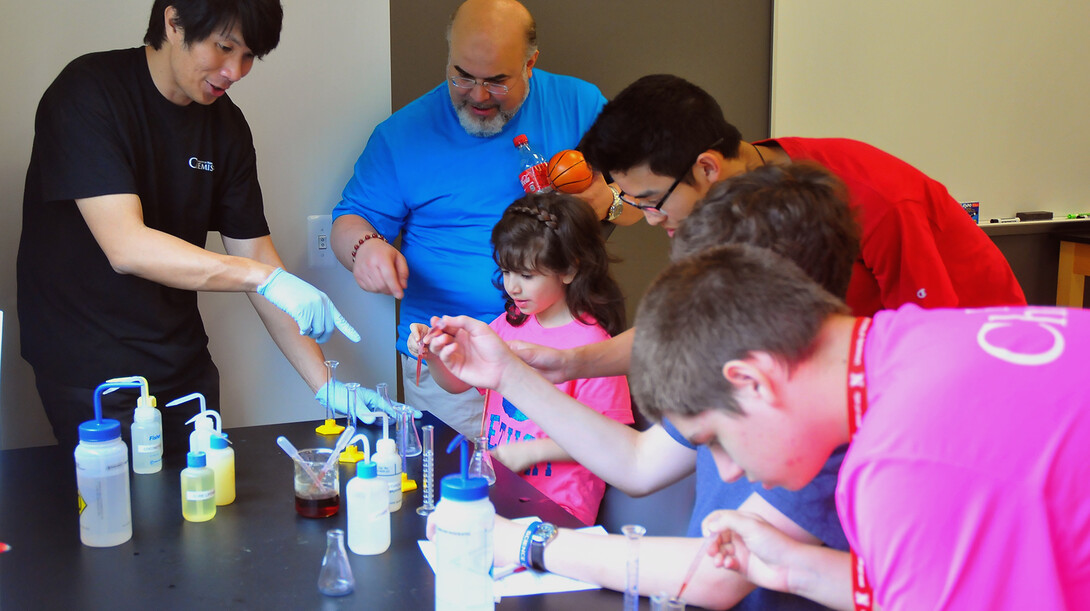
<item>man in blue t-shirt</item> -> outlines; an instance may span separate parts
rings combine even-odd
[[[491,255],[489,234],[507,206],[524,193],[519,181],[519,156],[512,139],[525,133],[532,148],[547,159],[560,150],[574,148],[606,102],[597,88],[579,79],[551,74],[534,67],[538,57],[535,22],[526,8],[513,0],[468,0],[455,11],[448,28],[447,81],[400,109],[374,130],[333,213],[332,245],[339,260],[351,271],[362,289],[401,298],[397,345],[401,358],[406,404],[433,412],[452,427],[468,435],[479,434],[483,400],[476,390],[450,396],[435,385],[424,370],[418,387],[415,378],[416,363],[405,348],[410,323],[427,323],[432,315],[466,315],[490,321],[504,311],[502,293],[492,282],[496,268]],[[600,218],[635,223],[639,215],[617,216],[623,208],[602,179],[597,181],[582,197],[596,209]],[[391,244],[400,236],[399,249]]]

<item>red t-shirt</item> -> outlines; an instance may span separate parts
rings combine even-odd
[[[1025,296],[1005,258],[988,236],[975,224],[944,186],[907,163],[868,144],[848,139],[777,138],[756,143],[778,145],[793,161],[809,160],[822,164],[844,182],[849,192],[850,202],[861,228],[861,252],[853,270],[846,301],[856,316],[870,316],[881,309],[894,309],[905,303],[914,303],[926,308],[1026,305]]]

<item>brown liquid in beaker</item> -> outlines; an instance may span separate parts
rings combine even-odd
[[[336,514],[339,510],[339,494],[328,497],[317,499],[295,496],[295,507],[298,514],[307,518],[325,518]]]

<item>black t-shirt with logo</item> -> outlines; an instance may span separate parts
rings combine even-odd
[[[185,380],[186,372],[211,360],[195,292],[176,289],[114,271],[78,211],[74,199],[114,194],[138,194],[146,225],[203,247],[211,230],[236,239],[257,238],[270,233],[264,216],[251,132],[241,112],[226,95],[210,105],[175,106],[155,88],[142,47],[87,55],[70,62],[44,94],[36,114],[34,143],[25,185],[22,232],[17,263],[18,297],[22,353],[39,375],[74,386],[93,387],[110,377],[143,374],[153,385]]]

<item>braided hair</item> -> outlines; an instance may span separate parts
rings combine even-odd
[[[513,299],[504,291],[502,270],[520,273],[531,272],[557,274],[574,273],[574,278],[565,291],[566,306],[574,317],[584,323],[589,322],[583,317],[589,315],[612,336],[625,330],[624,298],[620,288],[609,272],[609,264],[613,260],[608,254],[596,215],[589,205],[576,197],[557,192],[529,194],[513,202],[492,230],[493,257],[499,268],[492,283],[504,293],[507,322],[519,327],[529,318],[516,307]]]

